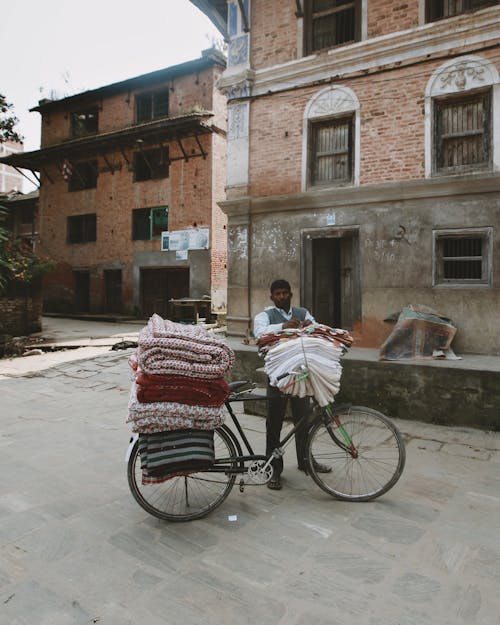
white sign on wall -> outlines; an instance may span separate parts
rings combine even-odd
[[[165,231],[161,233],[161,251],[176,251],[176,252],[209,248],[209,228],[195,228],[197,229],[192,229],[173,231]]]

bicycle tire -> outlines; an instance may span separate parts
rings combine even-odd
[[[388,417],[376,410],[359,406],[353,406],[334,413],[338,418],[352,440],[357,451],[357,457],[353,457],[349,450],[341,447],[331,435],[331,431],[338,439],[343,440],[334,423],[332,418],[325,415],[325,419],[314,424],[309,431],[306,452],[310,475],[319,487],[337,499],[358,502],[372,500],[384,494],[396,484],[403,471],[406,458],[405,446],[401,433]],[[318,472],[315,468],[315,462],[329,465],[332,470],[328,473]]]
[[[142,472],[138,447],[138,442],[136,442],[129,458],[127,471],[129,487],[134,497],[140,506],[149,513],[157,518],[173,522],[186,522],[204,517],[223,503],[233,487],[236,477],[235,473],[229,474],[224,471],[201,471],[180,475],[174,474],[165,481],[155,484],[142,484]],[[215,459],[222,458],[235,458],[237,454],[234,435],[226,426],[221,426],[214,431],[214,437]],[[225,466],[236,467],[237,461],[225,462]]]

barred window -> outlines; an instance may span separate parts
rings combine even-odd
[[[307,0],[304,5],[305,43],[305,53],[310,54],[317,51],[330,48],[359,40],[360,36],[361,8],[360,0]]]
[[[454,173],[466,170],[491,167],[491,93],[489,91],[466,96],[454,97],[448,97],[444,99],[434,99],[434,122],[435,126],[434,141],[434,170],[439,173]]]
[[[353,174],[353,116],[318,122],[311,122],[309,135],[311,144],[310,151],[309,181],[310,185],[341,184],[351,182]]]
[[[477,230],[466,232],[434,232],[434,238],[435,254],[434,285],[455,284],[491,284],[491,228],[483,230]]]
[[[426,21],[430,22],[454,16],[492,6],[499,4],[499,0],[427,0],[426,5]]]

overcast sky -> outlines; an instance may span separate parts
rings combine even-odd
[[[0,91],[14,107],[16,116],[20,119],[18,130],[25,138],[24,151],[38,150],[40,142],[40,114],[27,112],[42,98],[49,97],[55,91],[58,97],[63,97],[197,58],[221,36],[207,17],[187,0],[89,0],[79,3],[68,0],[11,0],[1,3],[0,36],[2,55],[0,74]]]

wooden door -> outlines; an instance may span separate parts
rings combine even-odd
[[[155,313],[166,319],[169,314],[169,300],[178,298],[189,297],[189,268],[143,268],[141,271],[141,308],[143,317],[148,317]]]
[[[118,269],[114,270],[104,270],[105,296],[105,312],[121,312],[122,308],[122,269]]]
[[[81,312],[85,313],[90,311],[90,271],[74,271],[74,304],[75,312]]]

